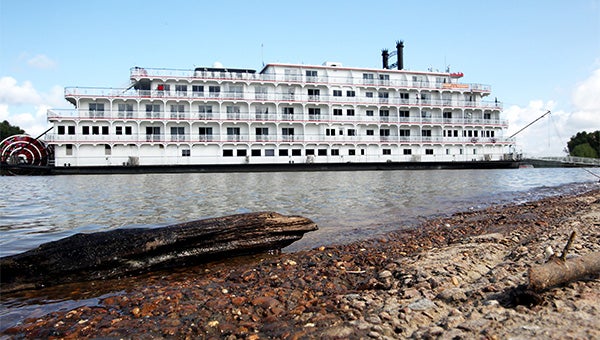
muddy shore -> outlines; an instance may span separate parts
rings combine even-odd
[[[577,256],[600,251],[600,189],[593,190],[579,195],[553,197],[523,204],[493,207],[425,221],[417,228],[390,233],[376,239],[285,254],[267,254],[189,268],[175,272],[111,282],[107,291],[89,284],[85,289],[103,297],[94,304],[71,309],[54,311],[40,317],[30,318],[3,331],[5,338],[130,338],[143,339],[166,338],[261,339],[272,338],[297,339],[309,338],[354,339],[438,338],[443,339],[464,338],[517,339],[524,338],[600,338],[600,275],[549,289],[536,301],[519,301],[513,297],[514,288],[527,283],[527,268],[544,263],[550,252],[560,253],[572,231],[578,233],[569,254]]]

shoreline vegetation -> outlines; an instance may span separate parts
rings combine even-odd
[[[255,339],[276,338],[289,339],[322,338],[336,339],[457,338],[600,338],[600,275],[596,274],[545,290],[534,299],[524,299],[515,293],[515,288],[527,285],[527,269],[544,263],[552,253],[560,254],[573,230],[577,235],[570,247],[568,258],[600,252],[600,189],[595,185],[591,190],[580,194],[556,196],[521,204],[493,206],[480,210],[457,213],[449,217],[428,219],[415,228],[392,232],[373,239],[282,254],[264,254],[197,266],[175,271],[111,281],[106,284],[108,291],[102,292],[102,283],[87,283],[85,287],[64,286],[65,296],[75,300],[79,290],[93,291],[96,297],[104,293],[94,304],[51,311],[38,317],[28,318],[3,330],[2,335],[11,338],[174,338]]]

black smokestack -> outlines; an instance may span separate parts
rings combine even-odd
[[[397,57],[398,61],[397,62],[397,66],[398,70],[402,70],[403,68],[403,51],[404,45],[402,40],[399,41],[398,40],[396,45],[397,51]]]
[[[389,69],[389,66],[388,62],[389,58],[389,53],[387,49],[383,49],[382,52],[383,69]]]

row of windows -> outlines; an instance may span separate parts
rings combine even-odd
[[[248,156],[248,150],[244,149],[239,149],[235,150],[231,149],[224,149],[222,153],[223,157],[233,157],[235,152],[235,156],[240,157],[244,157]],[[278,155],[283,157],[290,156],[302,156],[302,149],[278,149]],[[305,156],[327,156],[328,154],[328,149],[316,149],[305,149]],[[259,149],[250,149],[250,155],[254,157],[259,157],[263,156],[263,150]],[[67,144],[65,149],[67,157],[73,155],[73,144]],[[269,157],[275,157],[275,149],[266,149],[264,152],[264,156]],[[334,156],[340,156],[340,149],[330,149],[329,155]],[[184,157],[191,157],[191,149],[183,149],[181,155]],[[357,150],[355,149],[347,149],[347,156],[357,156]],[[105,155],[111,155],[112,153],[111,145],[105,144]],[[392,155],[392,149],[386,148],[381,150],[382,155]],[[412,155],[412,149],[406,148],[401,150],[403,155]],[[434,155],[434,149],[426,148],[424,151],[425,155]],[[360,155],[365,156],[365,150],[360,148]],[[450,155],[450,149],[445,150],[446,155]],[[473,155],[477,154],[477,149],[472,149]],[[460,155],[463,155],[464,150],[460,149]]]
[[[302,149],[278,149],[278,156],[302,156]],[[328,149],[317,149],[315,154],[315,149],[305,149],[305,156],[328,156]],[[259,157],[263,156],[263,150],[259,149],[250,149],[250,155],[254,157]],[[244,149],[237,149],[235,152],[235,156],[240,157],[244,157],[248,156],[248,150]],[[234,149],[223,149],[223,157],[234,157]],[[264,152],[264,156],[269,157],[275,157],[275,149],[266,149]],[[66,155],[73,155],[73,144],[66,144]],[[182,157],[191,157],[191,149],[182,149]],[[332,156],[340,156],[340,149],[331,149],[329,154]],[[347,149],[347,156],[357,156],[357,150],[355,149]],[[112,149],[109,145],[105,145],[105,155],[112,155]],[[393,150],[385,148],[381,150],[383,155],[391,155]],[[412,149],[406,148],[402,150],[403,155],[412,155]],[[428,148],[424,150],[426,155],[434,155],[434,149]],[[360,149],[360,155],[365,156],[365,149]],[[446,149],[446,155],[450,154],[450,149]],[[477,154],[476,149],[473,149],[473,154]],[[463,155],[463,149],[460,149],[460,154]]]
[[[390,74],[368,73],[362,73],[362,79],[366,82],[364,83],[369,83],[377,78],[378,80],[383,82],[390,81]],[[305,70],[305,75],[308,81],[315,80],[319,77],[319,70]],[[428,77],[421,75],[412,75],[412,82],[428,82]],[[285,75],[292,77],[301,75],[297,70],[293,69],[284,69]],[[436,77],[435,80],[438,83],[443,83],[450,82],[450,77]]]
[[[422,100],[427,101],[434,99],[450,102],[454,98],[449,94],[444,94],[440,97],[429,92],[414,93],[413,98],[418,102]],[[243,98],[244,90],[242,85],[229,85],[226,89],[224,97]],[[384,100],[391,98],[396,92],[382,91],[367,91],[363,93],[365,98],[378,98]],[[321,96],[327,97],[328,93],[322,94],[321,89],[315,88],[307,88],[306,90],[309,100],[319,100]],[[296,93],[296,88],[290,88],[274,94],[290,100],[294,100]],[[267,87],[254,87],[255,99],[266,99],[269,93]],[[208,97],[215,98],[221,98],[221,86],[208,86]],[[192,97],[205,97],[204,85],[192,85]],[[156,88],[156,94],[161,97],[166,93],[170,93],[170,86],[167,84],[159,84]],[[176,95],[187,97],[188,92],[187,85],[176,85]],[[410,92],[398,92],[398,99],[408,102],[411,96]],[[477,96],[468,93],[463,95],[462,100],[469,102],[476,101]],[[335,89],[331,91],[331,96],[335,98],[339,98],[343,96],[344,91],[339,89]],[[356,90],[345,90],[346,97],[352,98],[357,97]],[[95,108],[90,107],[90,110],[94,109],[100,111],[104,110],[103,103],[91,105]],[[126,111],[128,107],[124,106],[122,110]]]
[[[223,157],[233,157],[235,152],[235,156],[240,157],[244,157],[248,155],[248,150],[244,149],[239,149],[235,150],[231,149],[223,149]],[[278,149],[278,156],[302,156],[302,149]],[[306,149],[304,155],[307,156],[327,156],[328,154],[328,149]],[[254,157],[258,157],[263,156],[263,150],[259,149],[250,149],[250,155]],[[275,156],[275,149],[266,149],[264,152],[264,156],[269,157]],[[340,156],[340,149],[330,149],[329,155],[334,156]],[[356,150],[354,149],[348,149],[348,156],[356,156]],[[383,154],[391,154],[391,149],[383,149]],[[361,155],[365,155],[365,150],[361,148],[360,153]]]
[[[100,103],[89,103],[89,111],[94,114],[101,115],[104,111],[104,104]],[[132,116],[133,112],[133,104],[118,104],[118,113],[126,113]],[[145,112],[149,114],[162,112],[160,104],[145,104]],[[181,104],[170,105],[170,112],[173,114],[179,114],[186,113],[185,105]],[[198,105],[198,114],[211,114],[215,112],[212,105]],[[241,106],[237,105],[225,106],[226,113],[242,113]],[[265,105],[256,107],[255,113],[265,114],[269,114],[269,107]],[[403,118],[410,118],[410,110],[398,110],[398,117]],[[293,115],[295,111],[293,107],[283,107],[282,113],[286,115]],[[390,117],[390,109],[380,109],[378,113],[380,117]],[[321,115],[321,109],[319,108],[308,108],[309,115]],[[343,116],[343,108],[333,108],[333,116]],[[441,116],[446,119],[454,118],[452,112],[448,111],[444,111]],[[433,114],[429,111],[421,111],[421,118],[431,118]],[[346,116],[355,116],[355,109],[346,109]],[[365,116],[374,116],[375,110],[366,110]],[[491,119],[491,113],[483,113],[483,119]]]
[[[225,88],[229,94],[242,94],[244,90],[242,85],[229,85]],[[218,97],[221,91],[221,86],[216,85],[214,86],[206,86],[210,97]],[[205,89],[205,85],[192,85],[192,93],[196,96],[204,96]],[[175,85],[175,92],[179,95],[186,96],[188,91],[188,85]],[[268,95],[268,88],[264,86],[259,86],[254,88],[256,94],[261,95]],[[157,84],[156,89],[158,91],[170,92],[170,84]],[[310,96],[320,96],[322,90],[313,88],[309,88],[306,93]],[[331,91],[334,97],[342,97],[344,91],[336,89]],[[389,92],[382,91],[378,92],[378,98],[389,98]],[[346,90],[346,97],[356,97],[356,90]],[[409,93],[407,92],[400,92],[400,99],[409,99]],[[285,94],[291,95],[295,95],[295,88],[289,88]],[[373,98],[375,92],[367,91],[364,95],[369,98]],[[427,93],[422,93],[421,99],[426,99],[431,95]]]
[[[495,138],[495,131],[493,130],[462,130],[462,137],[471,137],[476,138],[480,137]],[[460,130],[444,130],[443,133],[443,137],[458,137],[459,135]]]
[[[248,156],[248,150],[244,149],[223,149],[223,157],[233,157],[235,152],[235,156],[240,157]],[[278,156],[302,156],[302,149],[278,149]],[[328,156],[328,150],[329,149],[306,149],[304,155],[307,156]],[[250,149],[250,155],[256,157],[263,156],[263,150],[259,149]],[[264,156],[271,157],[275,156],[275,149],[266,149],[264,152]],[[340,149],[330,149],[329,154],[331,156],[340,156]],[[347,156],[357,156],[357,150],[355,149],[347,149]],[[386,148],[381,149],[382,155],[392,155],[392,149]],[[401,150],[403,155],[412,155],[412,149],[406,148]],[[434,155],[434,149],[428,148],[423,151],[427,155]],[[365,156],[365,149],[360,149],[359,151],[361,156]],[[446,149],[446,154],[450,154],[450,149]],[[189,157],[190,153],[186,148],[186,153]],[[463,154],[463,149],[460,149],[460,154]],[[473,153],[476,154],[476,149],[473,149]],[[181,156],[184,156],[183,152]]]
[[[109,126],[82,126],[82,135],[109,135]],[[491,130],[462,130],[462,137],[473,137],[475,138],[482,137],[495,138],[495,131]],[[324,130],[326,136],[344,135],[344,131],[347,136],[357,136],[356,129],[345,129],[328,128]],[[115,126],[115,135],[132,135],[132,126]],[[69,135],[75,135],[75,126],[62,126],[57,127],[57,133],[64,136],[65,132]],[[161,135],[161,127],[155,126],[146,127],[146,135]],[[213,127],[199,127],[198,130],[200,136],[209,136],[213,135]],[[257,127],[255,130],[256,136],[268,136],[270,131],[268,127]],[[171,135],[185,135],[185,127],[170,127]],[[459,137],[460,130],[443,130],[443,137]],[[241,129],[237,127],[229,127],[226,129],[227,135],[241,135]],[[281,132],[283,136],[291,136],[295,135],[295,128],[282,128]],[[398,129],[398,135],[402,137],[411,137],[411,129]],[[432,130],[428,129],[424,129],[420,131],[422,137],[432,137]],[[391,130],[383,128],[379,130],[379,136],[390,136]],[[375,129],[368,129],[364,131],[366,136],[375,136]]]

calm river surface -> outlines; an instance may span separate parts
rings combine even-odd
[[[320,230],[307,234],[302,240],[285,249],[292,251],[328,244],[352,241],[411,225],[421,218],[449,214],[458,211],[483,207],[490,204],[521,202],[548,196],[581,191],[598,187],[597,178],[580,169],[549,168],[545,169],[478,170],[430,170],[408,171],[234,173],[52,176],[46,177],[0,177],[0,256],[22,252],[44,243],[80,232],[92,232],[124,227],[155,227],[203,218],[244,212],[270,210],[286,214],[296,214],[312,218],[319,226]]]

